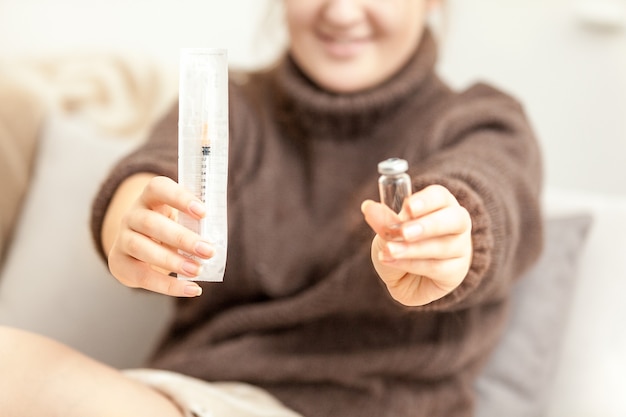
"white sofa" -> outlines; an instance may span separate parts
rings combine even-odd
[[[623,395],[621,377],[626,374],[626,334],[622,320],[626,320],[626,304],[621,299],[626,290],[626,199],[570,191],[548,190],[546,194],[547,251],[532,279],[520,282],[519,298],[505,342],[478,387],[481,397],[479,416],[517,416],[546,415],[552,417],[626,416],[626,400]],[[112,163],[137,143],[104,135],[83,119],[53,115],[44,123],[40,133],[33,175],[0,272],[0,324],[20,327],[50,336],[116,367],[124,368],[141,366],[165,327],[172,310],[172,300],[166,297],[123,287],[112,278],[94,252],[88,226],[91,200]]]
[[[549,212],[556,216],[566,213],[586,211],[592,215],[592,226],[579,260],[579,267],[564,337],[553,388],[549,417],[588,417],[595,416],[615,417],[626,415],[626,397],[624,393],[624,376],[626,372],[626,304],[623,297],[626,292],[626,197],[567,191],[549,190],[545,197]]]

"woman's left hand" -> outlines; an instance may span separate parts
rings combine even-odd
[[[375,268],[393,298],[404,305],[412,306],[425,305],[444,296],[454,290],[463,280],[469,270],[472,259],[471,217],[447,188],[439,185],[431,185],[413,194],[405,201],[401,212],[397,214],[383,204],[368,200],[362,204],[361,209],[367,222],[376,233],[372,243],[371,257]]]

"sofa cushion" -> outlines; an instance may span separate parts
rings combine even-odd
[[[578,264],[592,220],[590,214],[571,214],[549,217],[545,222],[544,250],[538,261],[515,286],[509,323],[502,340],[477,383],[479,397],[477,417],[515,417],[545,415],[549,402],[570,311],[570,306],[577,283]]]
[[[20,220],[16,226],[13,241],[0,276],[0,323],[32,331],[51,337],[102,361],[118,367],[140,366],[153,347],[170,314],[171,298],[141,290],[135,290],[122,286],[110,275],[106,266],[96,254],[89,227],[90,210],[93,198],[113,163],[135,144],[131,141],[104,136],[84,122],[69,118],[53,117],[45,125],[42,132],[35,170]]]

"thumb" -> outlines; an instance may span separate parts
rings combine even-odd
[[[377,234],[383,237],[387,236],[391,227],[398,224],[402,221],[399,215],[384,204],[370,200],[365,200],[361,206],[361,210],[364,216],[365,220]]]

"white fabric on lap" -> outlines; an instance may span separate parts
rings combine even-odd
[[[126,375],[147,385],[160,392],[169,398],[183,410],[185,417],[302,417],[301,415],[287,408],[270,394],[260,388],[248,384],[235,382],[208,382],[176,373],[167,371],[147,369],[135,369],[123,371]]]

